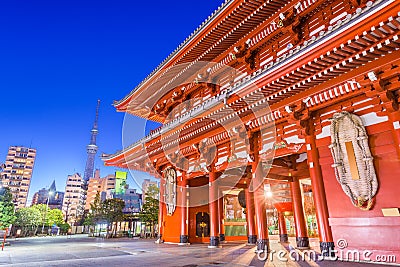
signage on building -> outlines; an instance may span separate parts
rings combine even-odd
[[[124,194],[126,189],[127,172],[120,171],[116,171],[115,174],[115,180],[116,178],[115,185],[115,193],[118,194]]]

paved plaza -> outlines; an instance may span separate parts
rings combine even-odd
[[[267,261],[259,260],[253,246],[249,246],[242,242],[226,242],[219,248],[209,249],[206,244],[194,244],[187,246],[179,246],[175,244],[155,244],[154,240],[120,238],[122,239],[111,239],[89,238],[83,235],[78,235],[68,238],[64,236],[56,237],[40,237],[10,240],[10,246],[6,246],[4,251],[0,251],[0,266],[126,266],[164,266],[189,267],[212,266],[253,266],[257,267],[266,266],[359,266],[366,264],[328,261],[313,262],[309,260],[296,262],[289,259],[287,254],[284,260],[275,257]],[[282,247],[273,236],[271,242],[271,249],[277,251],[294,249],[290,246]],[[313,245],[317,245],[317,240],[312,240]]]

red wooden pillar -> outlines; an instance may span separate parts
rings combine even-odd
[[[297,177],[293,177],[292,176],[293,180],[291,183],[291,188],[293,203],[294,217],[295,221],[296,237],[296,243],[298,248],[305,249],[309,248],[309,240],[307,232],[307,228],[303,209],[301,193],[300,185],[299,181]]]
[[[280,242],[283,243],[287,243],[288,241],[288,237],[286,225],[285,217],[283,213],[281,212],[278,213],[279,232]]]
[[[217,182],[218,174],[215,172],[210,172],[209,175],[209,201],[210,223],[210,243],[209,248],[213,248],[218,246],[219,244],[219,227],[220,227],[219,223],[218,200],[218,189]]]
[[[253,183],[255,185],[254,190],[254,198],[255,216],[255,220],[257,228],[258,237],[257,242],[257,251],[264,251],[269,253],[269,244],[268,233],[266,212],[264,191],[263,174],[261,164],[253,162],[252,166],[253,176],[254,174]]]
[[[316,138],[314,134],[305,136],[306,141],[307,153],[310,176],[312,185],[312,189],[316,211],[317,220],[319,233],[320,245],[322,255],[327,256],[334,256],[334,244],[331,229],[329,225],[329,214],[327,204],[325,191],[322,174],[321,167],[319,163],[319,157],[318,150],[316,146]]]
[[[159,201],[159,207],[158,226],[158,241],[159,243],[163,242],[162,238],[163,230],[164,230],[163,223],[164,225],[163,211],[165,207],[165,191],[164,193],[165,185],[165,180],[163,176],[164,175],[163,173],[160,179]]]
[[[185,244],[189,243],[188,234],[188,220],[187,215],[188,203],[188,198],[187,194],[188,190],[188,181],[186,176],[186,172],[182,172],[182,179],[180,188],[181,194],[181,201],[180,205],[181,207],[181,229],[180,240],[180,244]]]
[[[247,229],[248,243],[251,244],[256,244],[257,240],[257,237],[255,229],[255,223],[254,218],[255,214],[254,201],[254,193],[248,188],[245,189],[246,209],[246,215]]]
[[[219,190],[218,208],[219,212],[219,230],[220,242],[225,241],[225,237],[224,222],[224,207],[223,194],[221,190]]]
[[[259,154],[260,146],[259,142],[261,138],[259,132],[253,134],[253,139],[250,141],[253,142],[254,161],[252,163],[252,174],[253,176],[250,190],[252,189],[254,192],[255,221],[257,228],[257,251],[262,251],[268,255],[269,251],[269,243],[267,221],[265,202],[264,187],[264,175],[261,162],[259,159]]]
[[[400,130],[400,114],[397,110],[397,112],[392,112],[388,113],[388,117],[390,122],[392,123],[392,127],[391,128],[394,144],[394,146],[395,146],[398,158],[400,159],[400,134],[398,130],[399,128]]]

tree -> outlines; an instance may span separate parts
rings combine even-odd
[[[94,226],[95,224],[91,216],[90,215],[89,213],[88,216],[85,217],[83,224],[85,226]]]
[[[47,223],[47,219],[46,219],[48,211],[50,210],[46,204],[39,204],[31,206],[31,208],[37,210],[39,212],[41,219],[41,223],[42,225],[49,226]]]
[[[100,196],[100,192],[97,192],[96,196],[93,202],[93,203],[90,204],[90,208],[88,216],[87,216],[85,221],[87,225],[94,225],[98,223],[98,222],[102,220],[103,216],[102,202]]]
[[[54,225],[54,224],[58,226],[62,224],[64,221],[62,211],[58,209],[51,209],[45,204],[38,204],[30,207],[32,209],[37,211],[40,215],[40,225],[45,225],[43,226],[50,227]]]
[[[90,204],[90,208],[89,212],[85,218],[83,225],[91,226],[95,226],[95,225],[103,220],[103,215],[102,202],[100,196],[100,192],[97,192],[96,196],[93,202],[93,203]],[[101,230],[100,228],[99,231]]]
[[[16,218],[15,214],[14,209],[15,208],[12,200],[12,195],[9,188],[0,188],[0,229],[4,229],[9,227],[12,223],[13,224]]]
[[[158,187],[154,185],[150,185],[145,195],[145,199],[144,203],[142,207],[142,211],[139,213],[139,217],[141,221],[146,223],[146,225],[150,226],[151,232],[151,236],[153,236],[154,238],[155,232],[155,226],[158,221],[159,203],[159,189]]]
[[[20,227],[21,227],[23,231],[22,235],[25,236],[27,235],[29,231],[33,231],[33,234],[36,234],[38,226],[42,224],[42,218],[41,214],[39,210],[31,207],[27,207],[29,208],[22,208],[18,210],[17,209],[15,224]]]
[[[87,221],[88,211],[89,210],[83,210],[83,212],[76,217],[76,220],[75,225],[79,225],[80,226],[85,225],[85,221]]]
[[[59,209],[50,209],[52,210],[48,210],[46,218],[46,224],[47,226],[51,226],[55,225],[60,226],[64,223],[63,214],[61,210]]]
[[[71,227],[68,223],[64,222],[60,225],[59,226],[62,233],[67,233],[68,231]]]
[[[122,221],[124,217],[123,210],[124,206],[125,208],[125,202],[121,199],[115,198],[113,199],[106,199],[101,205],[102,209],[101,214],[102,212],[102,219],[106,221],[107,225],[107,238],[109,235],[109,231],[112,226],[114,222]],[[114,233],[111,235],[115,236],[116,234],[116,227],[114,229]]]

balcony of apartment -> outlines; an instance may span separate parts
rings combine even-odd
[[[14,169],[25,169],[25,164],[15,164],[11,167]]]
[[[12,161],[15,163],[25,163],[28,161],[24,158],[16,158]]]

